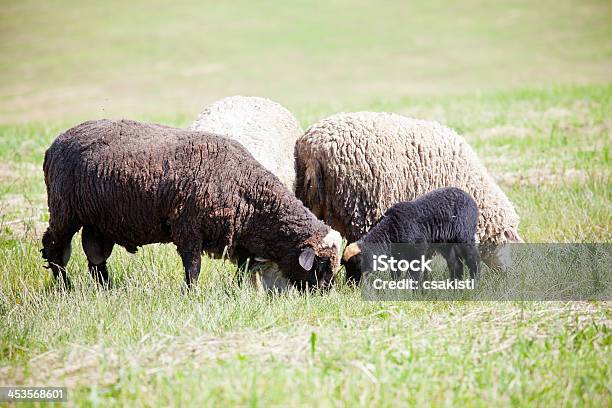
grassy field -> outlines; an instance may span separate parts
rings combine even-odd
[[[48,218],[42,174],[43,153],[57,133],[85,119],[120,116],[186,127],[205,104],[232,93],[267,96],[289,107],[305,126],[340,110],[391,111],[420,118],[435,119],[458,130],[471,143],[516,206],[521,217],[520,234],[529,242],[612,242],[612,196],[610,147],[612,139],[612,4],[608,1],[484,2],[465,0],[458,2],[387,2],[378,6],[368,2],[219,3],[206,7],[195,1],[101,3],[5,1],[0,10],[0,385],[69,386],[69,404],[95,406],[231,405],[422,406],[609,406],[612,387],[612,310],[608,302],[363,302],[359,292],[341,284],[327,295],[258,296],[250,287],[236,288],[232,281],[235,268],[227,262],[205,260],[197,290],[183,295],[181,261],[171,245],[151,245],[132,255],[117,247],[110,260],[113,290],[97,290],[88,274],[79,236],[75,237],[69,271],[76,287],[69,294],[56,289],[40,257],[40,239]]]

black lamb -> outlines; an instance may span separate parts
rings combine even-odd
[[[276,262],[284,276],[298,286],[328,287],[339,264],[340,235],[315,217],[278,179],[255,160],[242,145],[225,137],[205,132],[189,131],[153,124],[145,124],[127,120],[97,120],[83,123],[59,135],[45,154],[44,171],[50,216],[48,228],[43,236],[43,255],[56,278],[60,277],[69,286],[65,268],[70,256],[71,238],[82,227],[83,248],[95,278],[105,285],[108,281],[106,262],[115,243],[134,253],[140,245],[173,242],[182,258],[187,286],[191,286],[198,279],[202,251],[221,255],[226,247],[230,256],[242,264],[248,258],[260,257]]]
[[[478,207],[471,195],[453,186],[432,191],[412,201],[400,202],[389,208],[368,233],[355,242],[347,246],[343,255],[342,263],[345,267],[347,281],[354,284],[360,282],[362,275],[362,251],[365,245],[390,244],[417,244],[415,256],[430,254],[428,250],[429,244],[441,244],[434,247],[446,260],[452,279],[462,279],[463,273],[462,261],[466,262],[472,279],[478,280],[480,274],[479,255],[475,245],[475,237],[478,219]]]

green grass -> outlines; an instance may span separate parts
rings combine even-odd
[[[210,101],[232,94],[265,95],[295,110],[325,105],[336,111],[369,102],[373,96],[393,99],[409,95],[443,95],[568,83],[582,84],[608,82],[612,68],[611,18],[612,4],[608,1],[577,1],[563,0],[494,2],[478,0],[448,1],[385,1],[384,5],[364,0],[326,1],[263,1],[255,5],[243,0],[226,3],[179,0],[170,4],[138,0],[89,2],[52,0],[41,5],[38,0],[4,1],[0,13],[0,123],[27,122],[34,120],[77,120],[108,116],[122,116],[157,119],[175,115],[192,118]]]
[[[42,176],[39,169],[43,151],[59,129],[33,125],[3,127],[0,155],[16,171],[5,174],[9,181],[2,184],[0,203],[10,203],[2,221],[23,220],[3,228],[0,238],[0,384],[68,385],[74,404],[193,405],[227,403],[247,405],[353,404],[364,405],[573,405],[605,406],[609,401],[612,370],[609,365],[612,312],[608,303],[430,302],[362,302],[359,292],[341,285],[327,296],[293,295],[270,298],[259,296],[249,287],[238,289],[231,283],[235,267],[217,261],[205,260],[197,292],[183,296],[181,263],[172,246],[149,246],[132,256],[117,248],[110,261],[115,289],[98,291],[89,277],[77,235],[69,268],[77,288],[68,294],[55,290],[38,252],[46,214]],[[435,117],[463,131],[516,204],[522,219],[520,231],[531,242],[610,242],[611,219],[610,161],[596,144],[609,145],[610,87],[590,86],[445,98],[413,98],[368,105],[363,109],[384,109]],[[546,162],[544,178],[528,176]],[[322,110],[306,117],[322,116],[330,112]],[[23,197],[11,207],[13,197]],[[519,126],[521,138],[513,138]]]
[[[611,136],[612,132],[612,30],[610,1],[484,2],[466,0],[459,2],[358,2],[224,3],[206,7],[192,1],[153,4],[141,2],[4,2],[0,13],[0,385],[68,386],[71,405],[102,406],[228,405],[425,406],[610,406],[611,380],[612,310],[607,302],[364,302],[357,291],[341,285],[325,296],[307,294],[266,297],[233,285],[234,266],[205,258],[197,290],[183,295],[181,262],[171,245],[151,245],[132,255],[117,247],[109,261],[114,289],[98,291],[88,274],[79,236],[75,236],[69,271],[77,287],[66,294],[55,287],[40,257],[40,238],[48,220],[42,174],[43,153],[57,134],[80,121],[105,116],[134,118],[185,127],[209,101],[235,93],[267,96],[289,107],[305,126],[340,110],[383,110],[439,121],[458,130],[472,145],[518,209],[521,235],[531,242],[612,242]]]

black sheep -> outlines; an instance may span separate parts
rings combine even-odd
[[[69,258],[72,237],[82,227],[83,246],[92,272],[98,281],[105,284],[108,280],[106,262],[115,243],[133,253],[144,244],[174,242],[185,266],[185,281],[190,287],[198,279],[202,251],[220,255],[227,246],[230,257],[241,263],[249,257],[260,257],[275,261],[288,279],[298,286],[328,286],[339,263],[340,235],[315,217],[275,176],[264,168],[238,143],[223,136],[125,120],[97,120],[83,123],[59,135],[45,154],[44,170],[50,216],[48,228],[44,234],[42,252],[56,278],[60,276],[68,287],[69,283],[65,268]]]
[[[480,274],[479,257],[475,244],[475,237],[478,219],[478,207],[473,198],[467,193],[457,188],[449,187],[432,191],[412,201],[400,202],[389,208],[368,233],[355,242],[347,246],[344,252],[342,262],[346,270],[346,275],[348,283],[358,283],[362,276],[362,250],[366,244],[417,244],[417,256],[425,255],[428,251],[428,244],[462,244],[460,245],[435,245],[435,249],[444,257],[451,273],[451,279],[462,279],[463,271],[462,260],[466,262],[472,278],[477,280]]]

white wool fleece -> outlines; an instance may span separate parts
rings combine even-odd
[[[233,96],[224,98],[213,103],[204,109],[190,127],[190,130],[205,131],[225,135],[241,143],[263,166],[274,174],[292,191],[294,190],[295,173],[294,164],[294,151],[295,141],[302,135],[303,131],[298,121],[289,111],[279,104],[268,99],[257,97]]]
[[[520,240],[517,231],[519,218],[512,204],[493,179],[468,143],[453,130],[433,121],[418,120],[391,113],[358,112],[335,114],[311,126],[296,143],[296,169],[298,174],[296,194],[316,215],[353,242],[365,234],[390,206],[400,201],[412,200],[430,191],[444,187],[458,187],[472,195],[479,207],[477,239],[483,243],[499,244]]]

